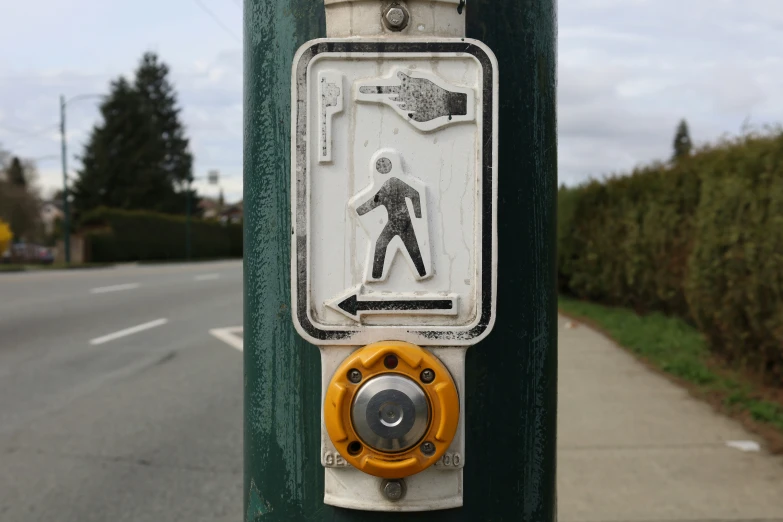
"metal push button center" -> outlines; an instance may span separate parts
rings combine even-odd
[[[388,479],[403,478],[420,472],[437,462],[448,449],[456,434],[460,414],[459,397],[457,388],[447,368],[430,352],[412,344],[398,341],[385,341],[366,346],[350,354],[337,369],[325,391],[324,406],[324,426],[333,445],[347,463],[368,474]]]
[[[420,386],[407,377],[393,374],[389,375],[381,375],[370,380],[361,387],[355,397],[351,412],[353,425],[359,438],[366,444],[380,451],[392,453],[406,450],[418,443],[426,432],[430,410],[426,395]]]

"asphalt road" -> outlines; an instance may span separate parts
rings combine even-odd
[[[242,296],[242,262],[222,262],[181,265],[132,266],[90,270],[0,274],[0,519],[4,522],[29,521],[234,521],[242,519],[242,359],[241,354]]]
[[[117,522],[242,521],[242,270],[240,261],[11,274],[0,274],[0,522]],[[722,417],[661,376],[655,374],[605,338],[582,325],[560,319],[558,478],[558,509],[562,522],[631,521],[783,521],[783,459],[766,454],[756,438],[735,422]]]

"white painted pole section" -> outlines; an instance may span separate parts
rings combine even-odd
[[[333,38],[353,37],[357,36],[370,38],[387,37],[397,40],[409,38],[418,40],[429,37],[445,37],[460,38],[465,36],[466,1],[456,0],[412,0],[395,2],[407,8],[410,14],[408,26],[401,31],[391,31],[382,22],[383,9],[393,2],[380,0],[324,0],[326,13],[326,21],[327,37]]]
[[[153,321],[122,330],[100,337],[91,340],[90,345],[98,345],[127,336],[163,325],[167,323],[169,319],[162,318]]]
[[[358,510],[407,512],[457,508],[462,505],[464,449],[464,420],[460,418],[458,432],[442,461],[415,475],[405,478],[406,496],[392,506],[379,489],[379,479],[346,465],[337,452],[323,426],[321,430],[321,459],[325,469],[324,502],[329,505]],[[327,38],[350,38],[354,41],[387,39],[391,42],[419,42],[451,38],[458,41],[465,36],[466,0],[334,0],[325,0]],[[459,391],[461,411],[464,411],[465,379],[464,374],[466,347],[432,348],[453,375]],[[320,346],[322,357],[322,397],[334,372],[354,347]],[[402,30],[394,31],[384,21],[387,10],[393,2],[407,11],[408,23]],[[231,344],[225,335],[219,335],[213,330],[211,334]]]

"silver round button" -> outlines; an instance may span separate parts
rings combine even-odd
[[[375,377],[367,381],[357,392],[351,412],[354,429],[365,444],[377,450],[387,452],[398,452],[407,450],[419,442],[426,432],[429,420],[429,407],[426,395],[420,386],[410,378],[394,374],[388,374]]]

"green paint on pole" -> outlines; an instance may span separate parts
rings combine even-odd
[[[272,506],[262,521],[421,521],[436,522],[553,521],[556,517],[555,469],[557,360],[557,306],[555,288],[555,214],[557,179],[555,96],[555,0],[471,0],[463,12],[468,18],[467,36],[486,42],[498,56],[500,79],[499,234],[499,279],[497,323],[491,336],[468,351],[466,411],[466,459],[463,508],[439,512],[401,513],[360,512],[323,505],[323,469],[320,464],[321,376],[319,350],[303,341],[294,331],[290,311],[290,91],[291,61],[297,48],[307,40],[325,35],[322,0],[246,0],[245,5],[245,257],[245,512],[258,518],[254,505]]]
[[[244,312],[245,466],[245,503],[250,503],[251,482],[263,493],[263,499],[274,509],[263,517],[273,521],[319,520],[313,516],[323,507],[323,471],[319,457],[321,393],[319,349],[304,342],[294,330],[290,312],[289,256],[290,252],[290,87],[291,63],[297,48],[307,40],[325,35],[323,2],[312,0],[248,0],[244,2],[245,43],[244,126],[244,157],[245,243],[244,262],[245,294]]]
[[[271,507],[264,499],[255,484],[251,479],[250,494],[247,503],[246,522],[255,522],[261,519],[265,515],[272,511]]]

